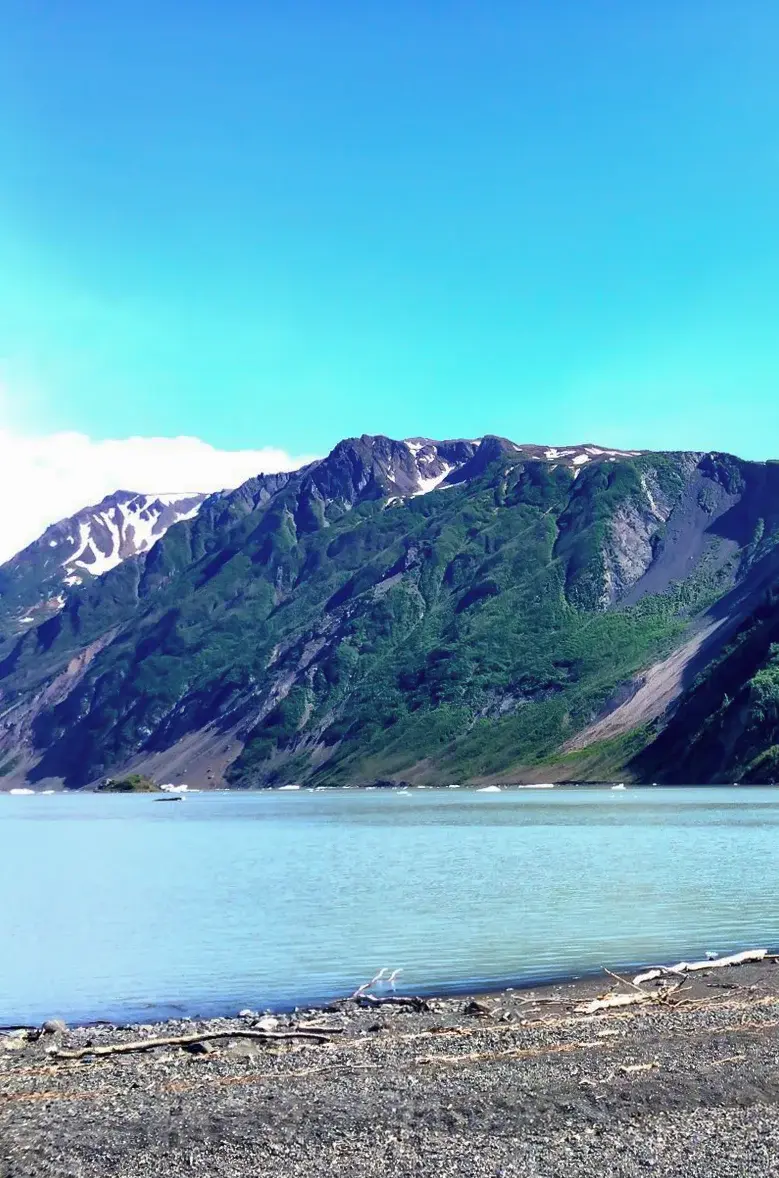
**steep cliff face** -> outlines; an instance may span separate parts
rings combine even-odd
[[[557,550],[567,567],[566,588],[571,603],[590,609],[607,609],[623,601],[654,565],[664,537],[666,524],[680,507],[699,456],[691,454],[632,456],[591,465],[583,471],[560,519],[560,535]],[[673,579],[669,576],[659,590],[665,590]],[[639,589],[631,595],[636,602],[643,593]]]
[[[0,644],[0,782],[59,780],[74,787],[131,767],[165,778],[253,787],[301,780],[332,785],[392,776],[431,782],[574,774],[562,752],[614,712],[619,737],[620,702],[635,697],[653,664],[678,651],[718,608],[732,629],[744,620],[765,588],[779,527],[779,469],[718,455],[627,453],[587,444],[568,448],[523,446],[501,438],[441,441],[362,436],[339,443],[328,457],[297,472],[254,478],[233,492],[210,496],[150,548],[125,556],[114,568],[65,587],[58,610]],[[683,671],[673,698],[688,690]]]
[[[765,558],[770,586],[712,659],[690,682],[668,720],[651,745],[636,758],[635,771],[654,780],[679,784],[699,781],[779,784],[779,554],[774,552]]]

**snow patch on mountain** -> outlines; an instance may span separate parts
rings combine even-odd
[[[451,462],[451,442],[442,443],[419,437],[405,439],[404,443],[410,453],[417,476],[416,487],[404,493],[413,497],[458,484],[458,479],[447,482],[448,477],[464,468],[473,457],[479,453],[482,446],[501,447],[504,453],[514,452],[530,461],[546,461],[556,465],[563,463],[572,469],[572,473],[575,478],[585,465],[594,461],[614,461],[618,458],[638,457],[643,451],[633,450],[622,450],[590,444],[582,444],[564,447],[529,445],[518,445],[505,439],[474,439],[464,443],[469,449],[469,456]],[[472,473],[470,469],[459,476],[461,480]],[[485,459],[489,461],[493,455],[491,450]],[[389,474],[394,478],[394,471]],[[481,469],[477,466],[475,473]]]
[[[117,491],[100,502],[50,526],[38,540],[0,566],[0,605],[4,604],[19,625],[39,624],[65,606],[67,592],[82,585],[91,578],[103,576],[125,560],[146,554],[172,525],[195,516],[206,496],[200,493],[141,494],[127,491]]]
[[[467,443],[468,447],[461,461],[451,461],[440,453],[439,446],[446,452],[451,449],[451,444],[441,444],[429,439],[415,438],[405,440],[405,445],[412,455],[412,487],[405,493],[411,497],[426,494],[440,486],[451,473],[463,466],[470,456],[472,443]]]
[[[195,517],[205,496],[169,493],[153,495],[118,492],[95,507],[85,509],[70,521],[78,527],[78,537],[71,535],[65,540],[76,544],[76,551],[66,556],[61,562],[66,572],[68,582],[80,572],[86,572],[93,576],[102,576],[126,559],[148,552],[173,524]]]
[[[438,473],[429,477],[420,477],[419,489],[414,492],[414,496],[423,495],[437,488],[456,467],[445,463],[443,469]]]

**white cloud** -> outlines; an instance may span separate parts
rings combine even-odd
[[[31,436],[0,428],[0,563],[37,538],[50,524],[100,500],[117,489],[145,492],[207,492],[236,486],[256,474],[294,469],[311,459],[305,456],[298,458],[274,447],[235,451],[220,450],[195,437],[133,437],[125,439],[96,441],[83,434],[69,432],[39,436]]]

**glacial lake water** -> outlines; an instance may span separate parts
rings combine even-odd
[[[672,960],[715,951],[779,944],[779,791],[768,789],[560,789],[551,790],[280,792],[189,795],[183,803],[164,804],[149,796],[0,796],[0,1024],[32,1023],[56,1015],[71,1020],[145,1021],[183,1013],[206,1015],[314,1002],[351,992],[380,968],[401,969],[397,987],[409,992],[465,991],[581,974],[601,967]]]

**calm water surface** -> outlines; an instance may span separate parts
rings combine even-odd
[[[779,791],[744,788],[663,790],[448,791],[226,794],[194,794],[180,804],[161,804],[149,797],[48,796],[0,797],[0,1023],[33,1022],[45,1018],[135,1020],[179,1013],[206,1014],[315,1001],[349,992],[383,966],[402,969],[403,989],[417,992],[465,989],[578,974],[600,966],[659,961],[715,950],[779,943]]]

